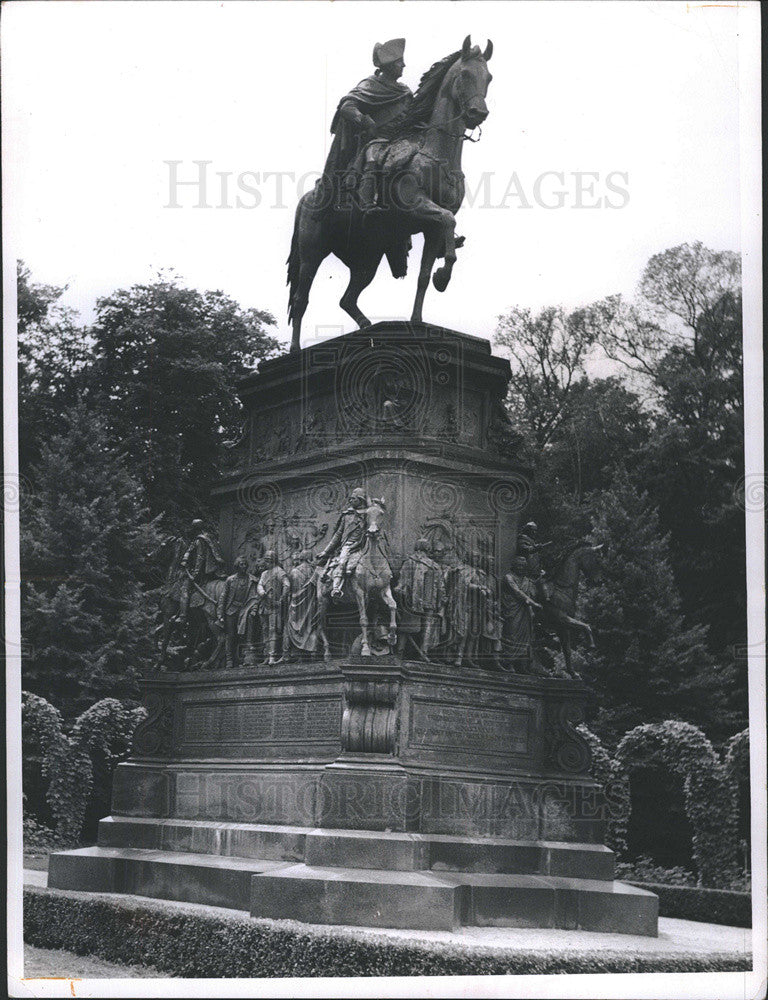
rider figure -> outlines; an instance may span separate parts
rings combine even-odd
[[[351,493],[346,507],[339,518],[333,534],[328,544],[318,557],[318,563],[326,566],[322,578],[326,579],[330,575],[332,586],[331,597],[341,597],[344,575],[354,567],[354,556],[362,550],[365,541],[366,525],[366,516],[365,511],[370,503],[363,488],[356,488]]]
[[[187,617],[192,593],[196,586],[200,589],[209,580],[225,577],[225,562],[217,544],[204,529],[203,520],[194,519],[191,526],[195,537],[182,558],[180,564],[182,572],[180,603],[180,610],[175,622],[182,625]]]
[[[334,198],[338,199],[344,175],[368,143],[381,135],[381,129],[403,114],[411,104],[413,95],[409,88],[398,80],[404,69],[405,38],[375,44],[373,52],[373,61],[376,68],[375,72],[363,80],[340,101],[331,124],[331,131],[334,137],[324,171],[324,179],[332,185]],[[376,207],[377,185],[375,164],[376,146],[368,146],[363,157],[362,179],[358,195],[361,209],[366,210]]]
[[[552,542],[546,542],[542,543],[537,541],[538,525],[532,521],[524,525],[518,538],[517,548],[518,554],[526,560],[527,566],[527,575],[535,581],[537,597],[540,601],[546,598],[544,583],[545,575],[542,565],[540,551]]]

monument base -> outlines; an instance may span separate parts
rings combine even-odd
[[[656,935],[658,903],[656,896],[613,881],[614,856],[602,843],[607,802],[587,772],[589,756],[574,724],[581,719],[588,689],[575,681],[467,671],[445,665],[368,659],[356,661],[284,664],[251,672],[157,675],[147,681],[149,715],[135,735],[135,757],[115,771],[112,817],[100,821],[99,846],[51,855],[48,884],[55,888],[128,893],[244,909],[254,916],[351,925],[451,929],[460,925],[554,927]]]
[[[50,858],[48,886],[83,891],[126,893],[248,910],[252,916],[323,924],[453,930],[460,926],[551,927],[656,936],[659,900],[653,894],[613,881],[614,854],[602,845],[352,830],[327,830],[304,827],[161,819],[108,817],[100,823],[98,847],[55,853]]]

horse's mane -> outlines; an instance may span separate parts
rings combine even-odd
[[[423,74],[412,103],[406,112],[381,129],[382,135],[389,139],[404,138],[410,135],[428,122],[444,79],[448,71],[461,55],[459,50],[436,62]]]

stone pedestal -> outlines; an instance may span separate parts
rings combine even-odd
[[[281,565],[288,570],[302,548],[318,553],[328,541],[352,488],[362,487],[369,496],[385,499],[389,560],[396,573],[419,537],[426,537],[448,567],[474,551],[480,553],[486,567],[506,573],[515,550],[518,518],[530,498],[531,470],[519,452],[517,439],[501,418],[509,375],[508,361],[491,355],[489,342],[435,327],[400,323],[380,323],[364,330],[307,348],[299,354],[262,362],[258,373],[244,380],[239,391],[247,411],[242,440],[231,449],[230,472],[216,492],[220,503],[220,538],[226,557],[246,556],[254,565],[269,548],[277,552]],[[349,654],[350,639],[339,631],[331,635],[335,654]],[[335,613],[340,623],[345,620],[344,608]]]
[[[332,606],[326,626],[332,655],[328,662],[309,659],[235,671],[155,674],[145,682],[148,717],[135,734],[133,758],[116,769],[111,816],[101,822],[98,847],[51,855],[48,884],[62,888],[136,893],[241,908],[257,916],[364,925],[452,928],[460,924],[565,927],[656,934],[657,897],[613,882],[613,854],[602,845],[606,812],[602,791],[589,776],[589,749],[577,731],[590,692],[577,681],[447,665],[455,656],[428,663],[390,655],[355,657],[359,609],[348,599]],[[435,327],[382,323],[263,364],[240,387],[247,414],[242,439],[231,449],[229,473],[218,488],[221,545],[228,561],[244,555],[253,568],[269,549],[288,572],[303,550],[317,555],[327,543],[354,487],[384,501],[388,559],[395,576],[422,537],[446,573],[467,560],[492,582],[507,572],[516,549],[518,520],[530,497],[531,472],[503,410],[510,368],[484,341]],[[398,607],[398,630],[413,628],[406,608]],[[493,648],[493,631],[483,635],[486,651]],[[491,654],[475,657],[488,668]],[[452,625],[445,611],[442,633]]]
[[[434,664],[374,661],[353,662],[279,665],[256,674],[241,672],[166,675],[147,679],[149,718],[136,732],[132,762],[118,766],[114,780],[113,809],[119,815],[298,825],[313,827],[599,842],[603,835],[602,793],[587,774],[588,748],[573,726],[582,718],[588,691],[580,684],[564,680],[498,676]]]
[[[588,776],[589,753],[574,726],[581,718],[588,691],[580,684],[563,680],[500,676],[419,662],[342,662],[281,665],[259,673],[236,672],[156,676],[147,680],[149,717],[137,731],[133,758],[115,771],[112,816],[100,823],[99,847],[51,855],[49,886],[134,893],[248,909],[253,915],[327,923],[452,929],[461,924],[565,927],[656,934],[657,897],[613,881],[614,854],[601,845],[606,812],[602,791]]]

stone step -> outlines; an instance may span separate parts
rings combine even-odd
[[[171,819],[107,817],[99,825],[99,845],[106,847],[127,847],[279,861],[303,862],[311,866],[414,871],[422,870],[533,874],[612,880],[614,872],[614,853],[602,845],[547,841],[529,841],[437,834],[423,834],[350,830],[327,830],[302,827]]]
[[[541,875],[462,871],[394,870],[321,866],[263,859],[122,847],[93,847],[51,854],[49,861],[48,885],[53,888],[133,894],[247,910],[254,916],[325,924],[454,930],[458,925],[567,928],[656,935],[658,903],[655,895],[613,881]]]
[[[379,870],[321,868],[300,864],[259,874],[252,879],[251,916],[278,919],[290,918],[309,923],[447,929],[459,926],[547,927],[657,936],[658,901],[655,895],[618,882],[561,878],[550,876],[483,874],[464,872],[386,872]]]
[[[281,861],[304,861],[305,841],[310,828],[304,827],[178,819],[110,816],[99,820],[98,845],[106,847],[134,847],[147,849]]]
[[[250,905],[250,883],[253,875],[283,866],[285,862],[133,848],[90,847],[51,854],[49,860],[48,887],[84,891],[122,893],[247,910]]]
[[[447,930],[454,930],[460,925],[462,894],[455,881],[444,875],[429,872],[389,871],[366,869],[317,868],[301,864],[284,867],[275,873],[276,878],[267,878],[268,872],[254,877],[251,886],[251,915],[257,917],[298,920],[305,923]]]

